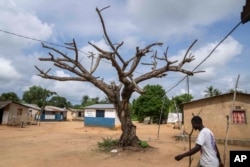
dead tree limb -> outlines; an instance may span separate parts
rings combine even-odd
[[[45,72],[37,66],[35,66],[39,73],[38,76],[47,79],[62,81],[77,81],[88,82],[92,84],[97,88],[106,94],[110,102],[114,104],[118,116],[122,127],[122,134],[119,140],[119,144],[123,147],[137,145],[139,139],[136,134],[136,129],[132,122],[129,106],[129,102],[130,98],[135,91],[141,94],[144,92],[139,85],[143,81],[155,78],[160,78],[166,76],[168,72],[179,72],[188,75],[192,75],[197,72],[185,69],[184,65],[193,61],[194,57],[193,55],[187,56],[193,46],[197,40],[192,43],[181,61],[174,60],[172,61],[168,60],[167,53],[168,47],[163,55],[158,55],[156,47],[162,47],[163,43],[159,42],[152,43],[141,48],[137,46],[134,53],[131,57],[127,56],[122,56],[119,52],[121,47],[124,43],[123,42],[113,43],[106,29],[105,23],[102,14],[105,9],[109,8],[109,6],[101,9],[96,8],[96,10],[101,22],[104,38],[109,49],[105,50],[90,42],[88,44],[94,48],[97,53],[90,52],[86,57],[91,59],[90,68],[86,66],[85,62],[80,62],[79,51],[75,41],[69,43],[65,43],[65,48],[71,52],[65,53],[55,48],[48,45],[42,44],[42,47],[51,51],[46,58],[39,58],[40,61],[47,62],[52,62],[55,67],[68,72],[69,76],[59,76],[53,73],[50,69]],[[117,81],[107,82],[102,76],[98,76],[98,68],[102,60],[107,60],[116,73],[117,75]],[[134,74],[140,65],[143,57],[148,55],[152,52],[151,61],[152,68],[137,75]],[[162,63],[157,63],[161,61]],[[127,61],[124,59],[127,58]]]

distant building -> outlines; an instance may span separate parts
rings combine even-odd
[[[22,104],[28,107],[29,114],[28,121],[29,124],[36,124],[37,122],[36,118],[38,113],[42,112],[41,111],[41,108],[34,104]]]
[[[120,122],[113,104],[95,104],[90,106],[84,107],[84,126],[95,126],[113,128],[120,127],[121,125],[121,123]]]
[[[212,130],[218,140],[219,138],[223,144],[226,135],[227,123],[227,116],[229,116],[229,132],[228,134],[229,144],[248,145],[250,146],[250,103],[250,94],[240,93],[236,93],[236,98],[234,104],[233,101],[234,93],[228,93],[226,94],[219,95],[188,102],[183,104],[184,124],[186,132],[191,132],[192,128],[191,121],[193,115],[200,115],[203,120],[204,125]],[[194,132],[193,135],[196,136],[198,132]]]
[[[68,109],[67,120],[70,120],[71,117],[71,120],[76,120],[83,121],[84,119],[84,109],[70,109],[72,108]]]
[[[41,114],[41,121],[59,121],[66,120],[67,114],[67,109],[65,108],[61,108],[53,106],[45,106],[45,108],[43,112]]]
[[[30,124],[34,120],[34,116],[35,116],[32,112],[33,110],[40,111],[38,107],[32,105],[28,105],[14,102],[10,101],[0,101],[0,124],[5,125],[13,125],[13,126],[25,124]]]

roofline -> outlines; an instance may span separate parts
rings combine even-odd
[[[15,102],[10,100],[5,100],[7,101],[3,101],[1,102],[6,102],[7,104],[6,105],[2,107],[1,105],[0,108],[2,108],[10,104],[11,103],[17,104],[28,108],[32,108],[37,109],[37,108],[30,106],[28,106],[22,103]]]
[[[219,95],[208,97],[206,97],[198,99],[188,102],[182,103],[182,105],[188,104],[191,103],[200,101],[209,99],[219,97],[228,95],[233,94],[231,95],[235,94],[232,92],[228,92],[230,93],[226,93]],[[238,94],[240,94],[250,96],[250,94],[239,92],[235,93]]]
[[[105,109],[103,108],[108,109],[114,109],[115,108],[113,104],[111,103],[107,104],[95,104],[88,106],[87,106],[82,109],[96,109],[95,105],[108,105],[106,106],[111,105],[113,105],[109,107],[105,107],[101,108],[103,107],[98,107],[98,109]]]

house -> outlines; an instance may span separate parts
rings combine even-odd
[[[67,116],[68,114],[67,118],[70,118],[70,116],[72,120],[83,121],[84,119],[84,109],[69,109],[70,113],[70,115],[68,112]]]
[[[224,143],[227,130],[227,127],[229,127],[228,132],[227,140],[228,138],[228,144],[250,145],[250,102],[250,94],[242,93],[237,93],[235,97],[235,102],[234,99],[234,93],[228,93],[226,94],[219,95],[188,102],[183,104],[184,126],[186,132],[190,133],[192,129],[191,120],[194,115],[199,115],[203,120],[204,125],[212,130],[216,138],[220,139],[221,143]],[[229,119],[229,126],[227,126],[227,115]],[[193,136],[197,136],[198,132],[193,132]]]
[[[28,124],[36,124],[37,123],[36,116],[37,118],[37,113],[40,113],[41,112],[41,108],[34,104],[22,104],[28,107],[29,115],[28,120]]]
[[[61,108],[53,106],[45,106],[45,108],[43,112],[41,114],[41,121],[59,121],[66,120],[67,114],[67,109],[65,108]]]
[[[116,128],[121,126],[121,124],[120,122],[113,104],[93,104],[95,105],[88,106],[84,108],[84,126],[96,126],[112,128]]]
[[[246,0],[246,2],[244,6],[243,7],[241,14],[241,22],[244,24],[249,21],[250,21],[250,14],[249,16],[250,10],[250,1],[248,0]]]
[[[27,106],[23,104],[10,101],[0,101],[0,124],[5,125],[14,125],[12,126],[28,124],[31,120],[32,114],[29,112],[31,107]]]

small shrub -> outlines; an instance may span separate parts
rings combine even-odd
[[[103,140],[102,142],[98,142],[98,147],[100,151],[109,152],[113,149],[115,149],[117,144],[117,140],[112,139],[111,137],[106,137],[108,138],[102,138]]]
[[[145,141],[140,141],[139,144],[142,148],[147,148],[149,146],[147,142]]]

